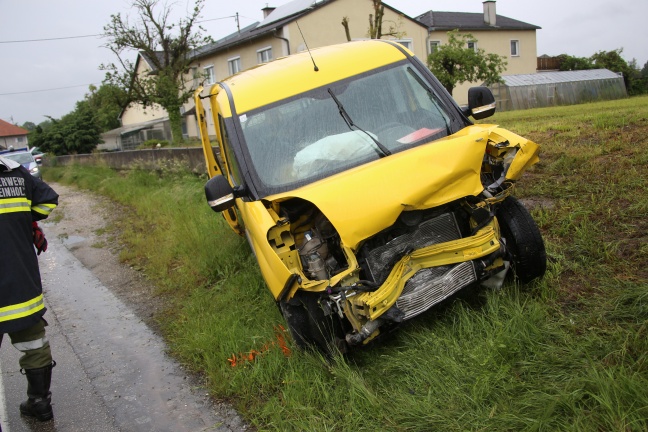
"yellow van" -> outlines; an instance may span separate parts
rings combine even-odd
[[[208,204],[225,218],[235,232],[247,238],[272,296],[279,304],[296,344],[329,352],[366,344],[383,332],[423,312],[468,286],[500,287],[507,273],[524,283],[544,275],[547,256],[539,229],[523,205],[511,195],[514,183],[528,167],[537,162],[539,145],[495,125],[471,123],[469,116],[479,120],[495,113],[495,102],[490,90],[481,86],[469,90],[469,106],[460,108],[422,62],[401,45],[383,40],[369,40],[326,47],[282,58],[236,75],[214,85],[205,97],[198,88],[195,97],[205,158],[210,178],[205,187]],[[205,98],[209,100],[217,137],[212,145],[207,132]]]

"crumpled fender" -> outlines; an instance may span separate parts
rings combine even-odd
[[[539,161],[538,153],[540,149],[539,145],[521,136],[502,128],[497,127],[489,134],[489,141],[499,145],[507,144],[506,147],[513,148],[517,148],[517,152],[508,169],[506,176],[506,180],[516,180],[520,178],[524,171]]]

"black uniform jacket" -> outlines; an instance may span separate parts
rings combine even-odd
[[[33,243],[33,235],[32,222],[46,218],[58,203],[58,194],[44,182],[34,177],[24,167],[19,166],[12,169],[0,160],[0,333],[10,333],[28,328],[36,324],[45,312],[37,257]]]

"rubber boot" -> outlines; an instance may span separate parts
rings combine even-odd
[[[20,405],[20,411],[23,415],[36,418],[40,421],[47,421],[53,418],[53,413],[51,403],[51,394],[50,389],[52,370],[56,363],[52,361],[52,364],[43,368],[29,369],[25,369],[24,372],[28,382],[28,387],[27,391],[28,399]]]

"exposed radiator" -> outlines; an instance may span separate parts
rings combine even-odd
[[[411,278],[406,283],[402,293],[395,305],[405,314],[404,319],[409,319],[421,313],[455,293],[461,289],[477,280],[476,272],[472,260],[454,265],[436,267],[420,270]]]
[[[392,269],[393,265],[408,251],[417,250],[432,245],[459,239],[461,236],[455,217],[453,213],[447,213],[426,221],[420,224],[416,230],[410,233],[402,235],[390,241],[384,245],[376,248],[367,254],[366,261],[373,277],[375,281],[382,282],[387,276]]]

